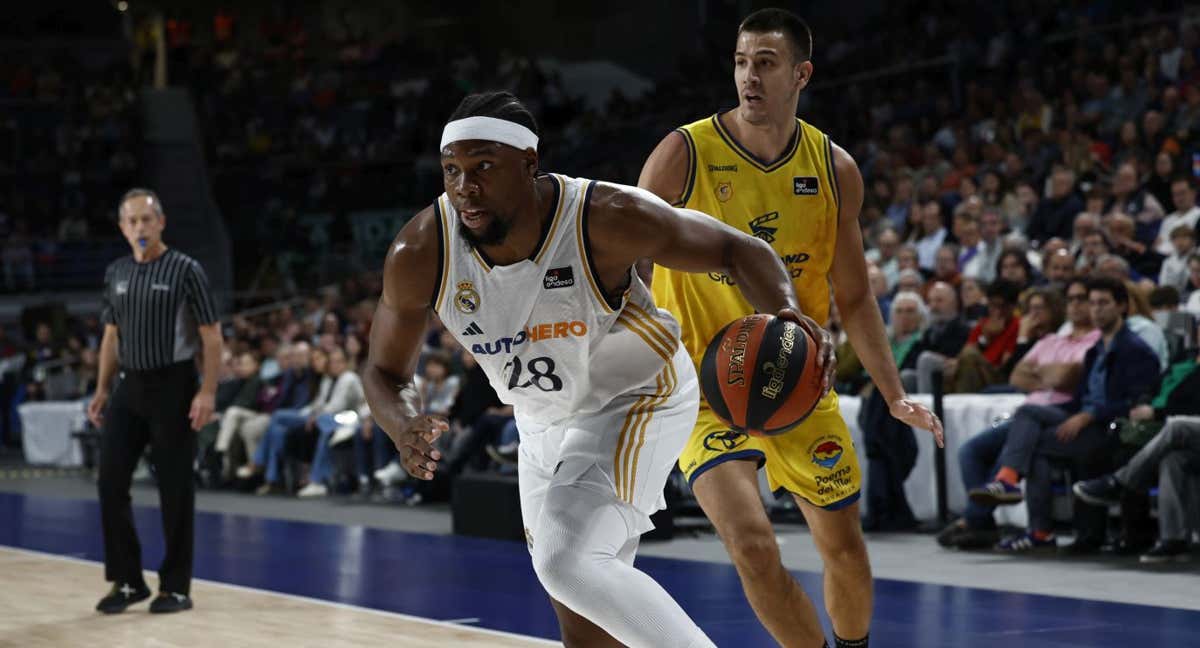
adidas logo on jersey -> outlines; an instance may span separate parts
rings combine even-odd
[[[466,336],[470,336],[483,334],[483,331],[476,323],[472,321],[468,327],[463,331],[462,335]]]
[[[574,286],[573,268],[570,265],[565,267],[555,268],[549,269],[544,277],[544,289],[550,289]]]

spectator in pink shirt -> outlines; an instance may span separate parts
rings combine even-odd
[[[1039,340],[1015,367],[1010,379],[1012,385],[1028,393],[1025,404],[1044,405],[1059,405],[1069,402],[1081,377],[1085,354],[1096,342],[1102,334],[1092,321],[1088,303],[1088,290],[1085,281],[1077,278],[1067,285],[1067,317],[1071,324],[1071,333],[1063,335],[1052,333]],[[1000,468],[998,462],[1012,418],[970,438],[959,450],[960,471],[966,489],[978,488],[990,481]],[[963,517],[952,523],[936,537],[942,546],[969,549],[989,548],[999,539],[998,530],[992,514],[994,508],[968,501]],[[1020,409],[1013,417],[1022,414]]]

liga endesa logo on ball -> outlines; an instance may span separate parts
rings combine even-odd
[[[780,347],[776,358],[763,364],[762,371],[768,378],[767,384],[762,387],[761,392],[763,396],[774,400],[784,388],[787,369],[789,365],[789,358],[794,349],[796,325],[789,322],[784,325],[784,330],[780,338]]]

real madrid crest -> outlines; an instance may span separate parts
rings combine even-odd
[[[719,182],[715,188],[715,194],[717,199],[721,202],[726,202],[732,197],[733,191],[731,182]]]
[[[480,305],[480,296],[470,281],[462,281],[457,284],[457,291],[454,297],[454,304],[457,310],[465,314],[470,314],[476,312]]]

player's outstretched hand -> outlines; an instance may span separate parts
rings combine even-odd
[[[922,404],[914,400],[908,399],[899,399],[890,403],[889,408],[893,417],[915,428],[925,429],[932,432],[939,447],[944,447],[944,436],[942,423],[935,414]]]
[[[442,454],[431,445],[440,435],[448,430],[448,423],[440,417],[422,416],[414,420],[393,440],[400,454],[402,465],[409,474],[417,479],[431,480]]]
[[[836,353],[834,341],[831,333],[810,317],[801,314],[790,308],[785,308],[778,312],[776,317],[796,323],[806,330],[809,336],[819,344],[818,364],[822,372],[822,398],[830,391],[834,383],[834,377],[836,370]]]

